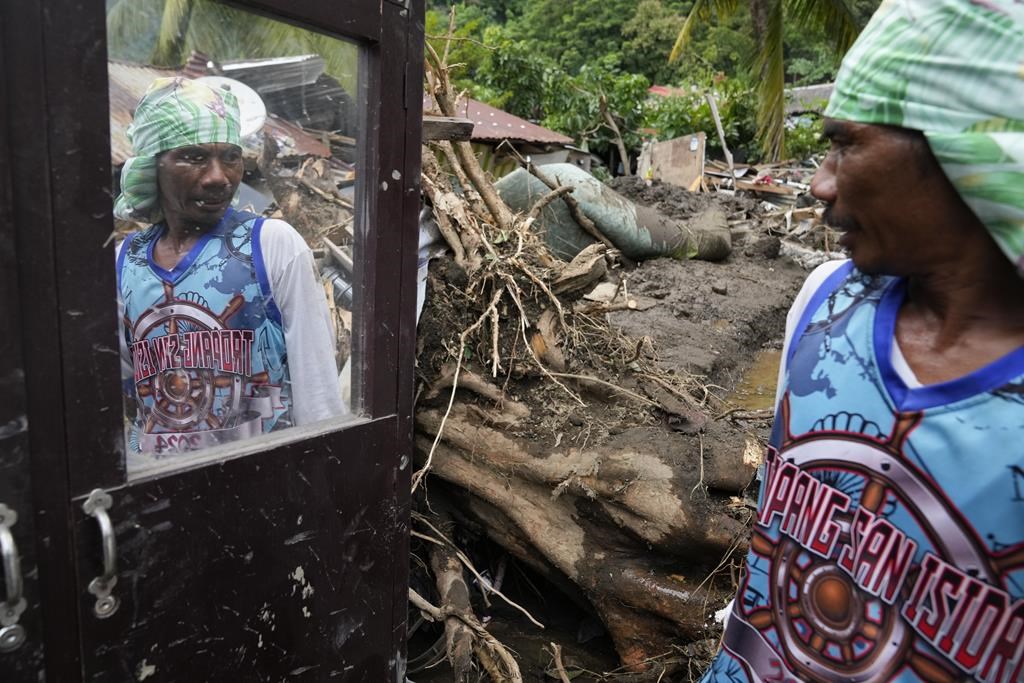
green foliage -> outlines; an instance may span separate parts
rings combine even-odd
[[[663,57],[671,47],[683,23],[683,18],[677,9],[668,5],[661,0],[640,0],[633,15],[622,27],[621,33],[625,40],[622,44],[622,61],[624,69],[636,73],[644,74],[655,83],[668,83],[678,80],[684,73],[682,64],[669,64]]]
[[[116,0],[107,4],[108,53],[114,58],[160,66],[180,67],[193,50],[202,51],[218,61],[318,54],[325,60],[327,73],[336,78],[349,93],[356,93],[358,81],[358,47],[354,44],[209,0]]]
[[[798,119],[792,127],[787,129],[786,136],[786,144],[789,157],[797,159],[806,159],[812,156],[824,154],[828,150],[829,144],[822,136],[823,130],[823,119],[818,116],[809,116]]]
[[[523,41],[540,56],[550,59],[568,73],[573,74],[585,65],[595,63],[603,59],[615,57],[615,63],[621,63],[622,23],[634,14],[637,6],[636,0],[525,0],[522,13],[509,22],[510,33]]]
[[[468,10],[477,12],[486,19],[488,23],[499,23],[504,24],[510,17],[520,13],[524,5],[524,0],[468,0],[464,2],[457,2],[453,0],[428,0],[426,6],[428,11],[433,11],[437,13],[447,15],[450,7],[454,5],[462,10]]]
[[[484,32],[488,26],[488,20],[479,8],[460,7],[456,14],[457,24],[449,49],[448,63],[452,66],[451,73],[453,84],[458,90],[468,90],[475,94],[479,81],[479,68],[488,60],[493,49],[488,49],[484,43]],[[439,55],[445,52],[449,27],[449,11],[428,10],[425,20],[425,30],[428,42]]]
[[[753,87],[740,79],[723,79],[718,82],[700,87],[695,86],[687,94],[660,99],[651,106],[646,126],[655,131],[656,139],[667,140],[700,131],[707,133],[707,147],[709,155],[722,158],[723,153],[710,107],[704,93],[713,88],[727,144],[736,159],[740,161],[757,158],[755,97]]]
[[[493,25],[484,32],[484,43],[495,48],[489,51],[477,72],[477,96],[492,105],[528,120],[538,120],[544,117],[545,105],[545,85],[549,79],[561,77],[562,72],[550,62],[532,52],[524,42],[512,40],[506,30]]]
[[[693,38],[696,28],[711,21],[712,13],[720,18],[732,16],[745,4],[749,10],[752,31],[756,41],[756,50],[750,53],[751,74],[757,84],[758,114],[758,134],[764,155],[771,159],[777,159],[785,153],[785,135],[784,92],[787,82],[811,80],[831,76],[841,56],[857,36],[862,20],[879,4],[877,0],[736,0],[695,0],[680,31],[670,55],[670,62],[693,49]],[[795,59],[796,71],[787,72],[787,56]],[[792,45],[803,54],[787,54],[787,47]]]
[[[595,64],[584,65],[574,77],[555,69],[548,69],[544,89],[544,108],[547,113],[543,125],[576,138],[582,144],[586,144],[594,151],[600,153],[612,145],[614,136],[602,113],[602,99],[606,109],[615,119],[627,148],[637,149],[641,142],[641,130],[646,124],[649,82],[643,75],[627,73],[618,68],[615,56],[607,56]]]

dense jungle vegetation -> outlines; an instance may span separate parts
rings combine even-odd
[[[780,83],[788,87],[828,82],[834,78],[842,53],[879,4],[880,0],[561,0],[429,0],[426,28],[431,45],[443,52],[452,10],[455,24],[449,59],[456,84],[473,97],[573,137],[580,145],[606,158],[614,145],[611,128],[605,122],[604,109],[614,116],[628,149],[636,151],[645,137],[664,139],[699,130],[707,131],[711,154],[720,152],[705,92],[714,91],[730,147],[738,159],[804,157],[820,149],[820,119],[808,116],[782,123]],[[654,84],[678,89],[673,97],[651,97],[647,89]],[[668,60],[691,13],[677,60]]]

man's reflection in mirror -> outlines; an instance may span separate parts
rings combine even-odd
[[[288,223],[231,208],[243,174],[238,105],[232,93],[182,78],[161,78],[153,82],[140,102],[127,132],[135,153],[124,165],[115,216],[151,224],[148,228],[125,239],[116,255],[124,356],[132,374],[125,382],[139,408],[128,438],[128,451],[163,457],[345,414],[334,358],[334,332],[309,247]]]

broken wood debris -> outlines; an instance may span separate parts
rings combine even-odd
[[[461,117],[440,116],[432,115],[423,115],[423,142],[442,140],[457,141],[469,141],[472,135],[474,124],[472,120]]]

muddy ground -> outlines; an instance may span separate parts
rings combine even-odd
[[[646,203],[675,218],[685,221],[713,201],[723,205],[733,222],[745,226],[734,234],[733,254],[724,262],[680,261],[664,258],[641,263],[633,272],[623,273],[630,292],[657,300],[659,304],[645,311],[624,311],[611,314],[611,323],[632,337],[653,336],[662,367],[701,375],[726,395],[734,388],[760,349],[781,349],[786,313],[807,272],[787,259],[779,257],[779,238],[767,234],[771,223],[760,219],[762,213],[754,200],[709,194],[692,194],[680,188],[658,183],[650,187],[637,178],[616,178],[611,184],[617,191],[640,203]]]
[[[786,313],[807,272],[779,254],[779,239],[768,234],[772,219],[765,219],[757,201],[750,198],[690,193],[682,189],[656,183],[651,186],[633,177],[613,180],[612,187],[637,202],[647,204],[678,220],[687,220],[714,202],[721,204],[735,228],[732,255],[724,262],[678,261],[665,258],[648,261],[631,270],[614,271],[630,296],[645,301],[644,310],[626,310],[606,314],[613,327],[635,340],[647,337],[657,363],[666,371],[695,375],[719,400],[713,403],[723,412],[735,404],[751,411],[771,407],[778,354],[782,341]],[[537,576],[511,561],[506,563],[504,591],[535,613],[548,627],[542,632],[515,614],[497,606],[480,614],[490,617],[490,631],[518,654],[525,681],[556,681],[548,644],[556,641],[562,646],[564,663],[573,681],[615,680],[616,655],[599,621]],[[537,386],[554,410],[522,426],[519,436],[528,437],[541,451],[570,439],[644,438],[661,439],[662,430],[643,429],[645,422],[609,401],[596,411],[580,412],[552,385]],[[410,640],[409,657],[419,663],[437,634],[426,628]],[[416,683],[453,680],[443,664],[408,675]],[[481,566],[493,567],[500,563],[501,550],[479,543],[472,549]],[[458,276],[441,263],[432,275],[432,288],[458,283]],[[446,314],[428,309],[420,326],[421,345],[431,346],[431,316]],[[704,435],[706,448],[715,449],[715,435],[727,426],[713,421]],[[766,437],[770,423],[766,420],[747,426]],[[717,628],[709,617],[708,643],[717,642]],[[698,680],[701,671],[692,671],[692,680]],[[709,606],[709,616],[720,606]]]

